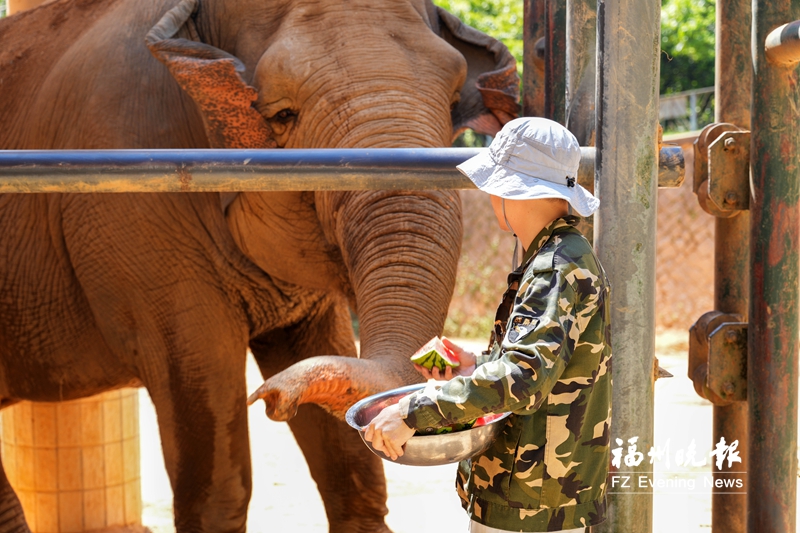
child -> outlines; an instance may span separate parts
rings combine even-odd
[[[578,218],[569,215],[569,206],[582,216],[590,216],[600,202],[576,182],[581,150],[574,136],[560,124],[541,118],[520,118],[507,123],[485,152],[458,166],[482,191],[489,193],[500,228],[513,232],[525,246],[523,264],[509,275],[509,286],[498,309],[488,351],[477,357],[447,340],[443,341],[460,357],[461,367],[431,374],[419,367],[425,377],[448,379],[438,390],[420,391],[383,410],[369,425],[365,435],[375,448],[394,458],[403,454],[402,446],[416,431],[429,432],[444,425],[465,422],[490,413],[512,412],[499,436],[487,451],[459,464],[456,486],[474,533],[562,531],[580,532],[605,520],[605,497],[609,458],[609,436],[611,389],[611,353],[607,278],[590,245],[574,226]]]

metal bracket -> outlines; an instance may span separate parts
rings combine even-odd
[[[748,324],[743,322],[726,322],[719,325],[708,337],[708,367],[707,386],[717,395],[727,401],[746,401],[747,397],[747,328]]]
[[[750,168],[750,131],[728,131],[721,134],[708,148],[708,198],[722,211],[740,211],[749,209],[750,188],[749,184]]]
[[[712,311],[704,314],[690,329],[688,377],[692,380],[697,394],[717,405],[726,405],[738,401],[746,401],[747,383],[746,379],[747,359],[747,323],[744,323],[739,315],[722,313],[718,311]]]
[[[707,126],[701,132],[694,144],[695,162],[694,167],[694,191],[702,208],[708,213],[719,218],[730,218],[749,208],[750,189],[749,185],[750,165],[750,132],[743,130],[732,124],[718,123]]]

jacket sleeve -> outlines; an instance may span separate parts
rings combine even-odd
[[[522,297],[518,297],[509,320],[499,357],[478,367],[471,376],[454,378],[438,389],[427,388],[403,399],[399,405],[406,416],[405,422],[409,427],[423,430],[456,423],[466,422],[489,413],[537,409],[560,377],[569,361],[580,333],[576,323],[578,313],[585,314],[583,300],[558,268],[547,272],[537,273],[523,289]]]

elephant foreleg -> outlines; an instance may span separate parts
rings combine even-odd
[[[180,346],[203,347],[195,352],[188,351],[165,358],[168,367],[146,379],[146,385],[156,408],[166,467],[174,494],[175,527],[178,533],[207,531],[244,533],[246,526],[247,509],[251,491],[251,468],[245,397],[245,354],[244,339],[238,347],[214,339],[225,339],[222,333],[206,324],[190,328],[200,339],[182,342]]]
[[[308,404],[299,407],[297,415],[288,423],[305,457],[312,475],[317,485],[324,503],[331,533],[372,533],[390,531],[383,520],[388,511],[386,504],[387,495],[383,467],[379,458],[367,450],[356,431],[343,422],[336,420],[321,408],[315,405]]]
[[[356,431],[315,405],[302,405],[295,416],[288,423],[307,461],[311,474],[317,485],[324,503],[331,533],[389,532],[383,518],[387,513],[385,480],[381,460],[365,447]],[[311,315],[297,325],[265,335],[250,344],[265,379],[301,359],[318,355],[333,355],[355,356],[355,347],[348,309],[343,299],[326,297],[314,309]]]
[[[30,533],[19,499],[10,484],[0,461],[0,533]]]

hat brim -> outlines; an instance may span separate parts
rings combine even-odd
[[[555,183],[542,178],[517,172],[506,166],[495,162],[487,149],[456,167],[474,183],[478,189],[492,195],[507,199],[520,200],[559,198],[568,201],[574,210],[583,217],[591,216],[599,206],[599,200],[583,187],[577,184],[573,186],[568,186]]]

